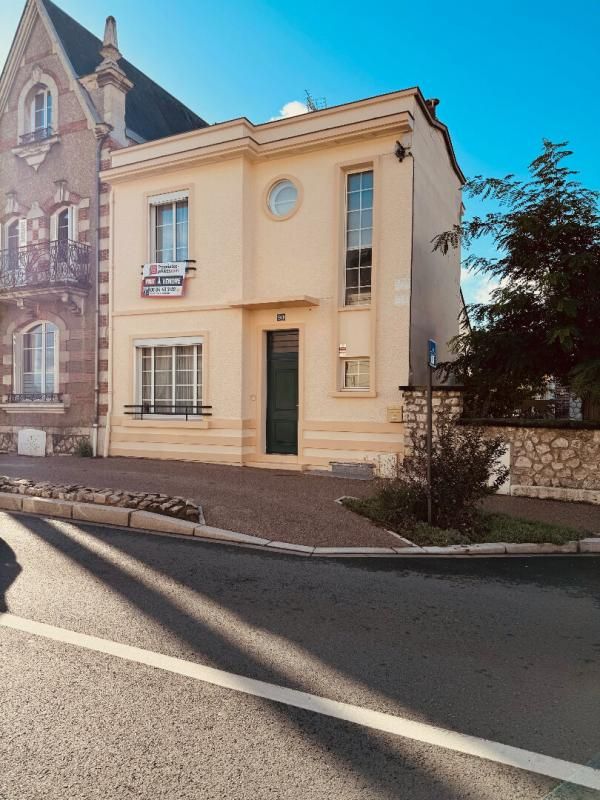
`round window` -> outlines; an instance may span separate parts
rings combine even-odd
[[[298,188],[288,179],[283,179],[274,184],[269,193],[268,198],[268,205],[269,209],[274,216],[280,217],[284,217],[290,214],[294,209],[297,203],[298,197]]]

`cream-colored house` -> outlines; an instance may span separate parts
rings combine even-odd
[[[419,89],[410,89],[259,125],[242,118],[113,152],[111,167],[100,176],[111,188],[109,315],[109,372],[110,398],[106,454],[323,470],[338,462],[384,463],[403,452],[402,393],[399,386],[425,382],[427,338],[436,339],[441,360],[447,355],[446,343],[458,330],[461,305],[459,253],[432,253],[432,237],[460,221],[462,175],[455,159],[448,131],[435,117],[436,101],[425,101]]]

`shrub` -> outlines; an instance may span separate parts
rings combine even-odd
[[[477,526],[477,505],[484,496],[495,493],[508,476],[508,469],[499,465],[499,459],[507,449],[501,438],[485,436],[483,428],[458,426],[449,413],[443,412],[438,415],[432,446],[432,523],[435,527],[469,533]],[[426,437],[415,433],[413,437],[413,452],[406,456],[395,478],[380,481],[370,504],[377,509],[378,520],[397,530],[410,530],[418,523],[427,521],[427,450]]]
[[[85,437],[80,438],[77,442],[74,453],[79,457],[93,457],[93,449],[89,439]]]

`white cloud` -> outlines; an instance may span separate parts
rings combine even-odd
[[[488,278],[481,274],[472,272],[461,266],[461,286],[466,303],[489,303],[491,293],[499,284],[498,280],[492,278]]]
[[[280,110],[279,115],[271,118],[270,121],[292,117],[307,113],[309,110],[305,103],[297,100],[293,100],[284,104]]]
[[[475,289],[474,302],[486,304],[490,301],[491,292],[500,285],[497,281],[482,279],[476,287]]]

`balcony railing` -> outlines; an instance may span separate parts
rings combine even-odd
[[[6,294],[19,290],[78,288],[86,291],[89,287],[90,261],[90,246],[84,243],[67,240],[33,243],[26,246],[0,251],[0,294]]]
[[[31,131],[20,136],[20,144],[24,145],[39,142],[47,139],[53,136],[55,131],[50,127],[45,127]]]
[[[132,416],[136,419],[143,419],[148,416],[157,416],[155,415],[185,417],[186,422],[191,417],[199,417],[212,416],[212,406],[190,403],[144,403],[133,405],[125,405],[125,414]]]
[[[37,402],[46,403],[58,403],[62,402],[62,394],[58,393],[12,393],[8,395],[8,402],[11,403]]]

